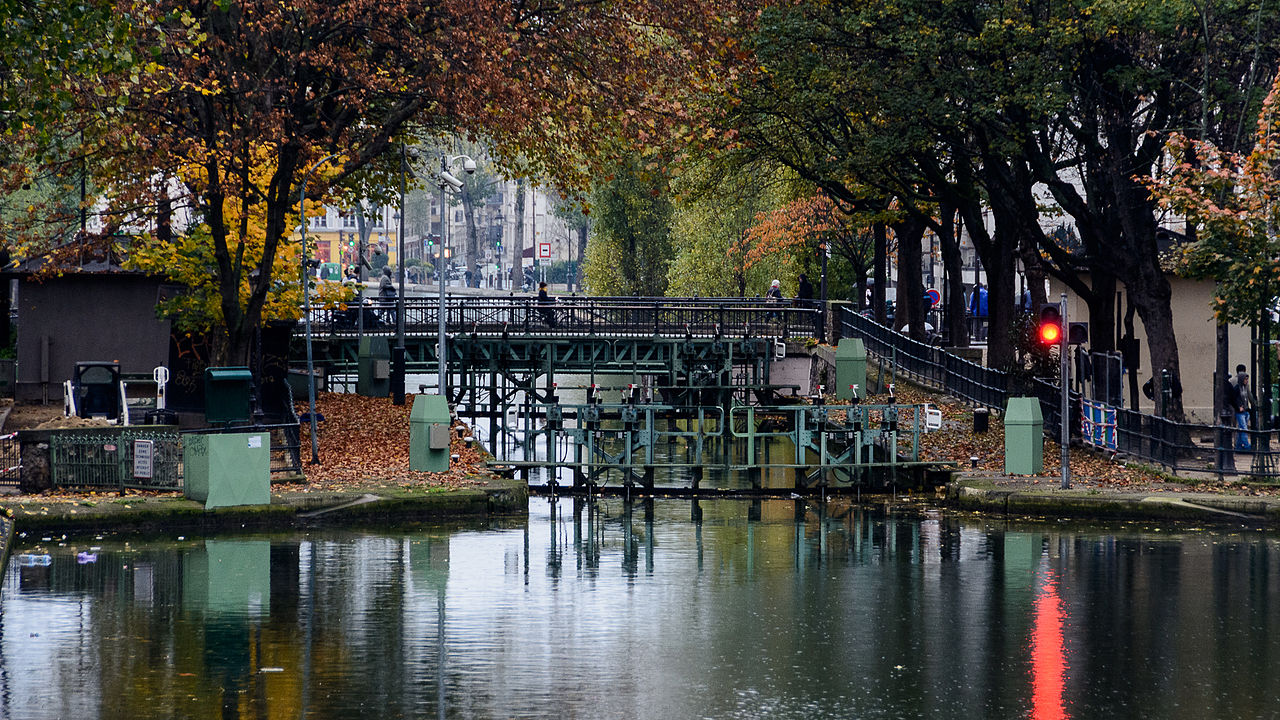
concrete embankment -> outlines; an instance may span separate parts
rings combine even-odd
[[[960,477],[947,486],[947,505],[961,509],[1009,515],[1060,518],[1146,520],[1184,520],[1202,522],[1236,522],[1272,524],[1280,521],[1280,498],[1268,496],[1238,495],[1185,491],[1159,491],[1145,490],[1129,492],[1083,488],[1063,490],[1050,486],[1002,485],[1000,479]]]
[[[25,498],[20,502],[0,503],[13,513],[13,523],[20,532],[54,532],[71,534],[82,532],[181,532],[195,534],[244,529],[283,529],[321,524],[380,522],[406,522],[452,518],[522,514],[528,511],[528,487],[523,481],[492,477],[473,487],[457,489],[398,487],[371,487],[349,492],[283,493],[273,494],[270,504],[224,507],[206,510],[201,503],[174,496],[97,496],[90,499]]]

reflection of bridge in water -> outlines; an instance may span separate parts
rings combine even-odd
[[[707,466],[746,473],[749,486],[758,487],[761,468],[779,468],[795,474],[794,488],[822,490],[870,484],[869,469],[883,466],[916,467],[922,413],[912,407],[814,407],[796,404],[811,388],[782,383],[780,370],[787,361],[804,363],[807,379],[809,355],[793,356],[822,332],[822,312],[815,306],[751,299],[643,298],[560,298],[552,304],[525,297],[451,296],[446,305],[448,395],[451,406],[481,429],[499,461],[526,474],[535,467],[566,468],[576,488],[596,489],[615,479],[628,489],[634,484],[652,486],[657,469],[686,467],[696,489]],[[395,306],[367,306],[362,316],[353,309],[317,309],[311,315],[316,362],[331,375],[355,375],[360,364],[361,338],[396,338]],[[437,298],[406,298],[404,325],[405,364],[407,373],[437,373],[439,302]],[[557,376],[584,376],[587,401],[574,406],[561,402]],[[777,438],[790,438],[788,457],[770,460],[760,449]],[[597,376],[629,378],[623,386],[597,388]],[[553,471],[549,485],[559,484]]]

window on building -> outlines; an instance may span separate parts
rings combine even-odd
[[[454,217],[454,222],[462,222],[463,218],[463,211],[459,210],[455,210]]]
[[[311,226],[315,228],[328,228],[328,219],[327,215],[320,215],[311,219]]]
[[[342,220],[342,228],[357,228],[357,222],[354,213],[343,213]]]

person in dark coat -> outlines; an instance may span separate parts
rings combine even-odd
[[[1251,442],[1247,432],[1249,428],[1250,414],[1255,404],[1255,399],[1249,384],[1249,376],[1244,365],[1237,365],[1237,374],[1235,380],[1231,383],[1229,395],[1230,402],[1229,406],[1234,414],[1237,428],[1242,432],[1237,433],[1236,450],[1251,450]]]
[[[795,299],[802,301],[801,304],[802,308],[811,306],[811,302],[814,298],[814,290],[812,285],[808,280],[806,274],[800,274],[798,280],[798,291]]]
[[[549,327],[554,328],[557,326],[557,322],[553,306],[555,301],[549,296],[547,282],[540,282],[538,286],[538,294],[539,312],[543,320]]]
[[[380,304],[385,308],[384,312],[384,316],[389,324],[396,324],[396,311],[395,306],[397,295],[396,287],[392,279],[392,270],[390,266],[384,266],[382,269],[382,275],[379,282],[379,291],[378,295]]]

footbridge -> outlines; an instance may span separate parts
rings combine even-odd
[[[787,301],[723,298],[560,297],[552,303],[525,296],[492,297],[451,295],[445,302],[447,394],[458,414],[471,420],[500,461],[513,472],[549,472],[544,482],[554,492],[562,482],[589,493],[605,487],[653,486],[655,470],[687,470],[689,490],[699,490],[705,467],[747,473],[750,486],[760,488],[760,470],[772,468],[794,476],[794,491],[825,491],[871,484],[869,469],[920,466],[918,450],[925,412],[913,406],[843,406],[811,409],[808,383],[788,382],[782,369],[790,355],[808,371],[809,356],[798,352],[823,333],[820,308]],[[367,304],[360,308],[314,309],[311,318],[314,361],[331,375],[354,377],[376,343],[398,343],[396,306]],[[409,296],[403,304],[406,373],[423,379],[413,391],[436,392],[440,299]]]
[[[771,387],[771,362],[785,355],[786,342],[818,337],[821,329],[820,309],[753,299],[649,298],[562,298],[548,304],[529,297],[454,296],[445,301],[448,394],[455,405],[481,389],[501,395],[503,378],[517,391],[535,393],[544,401],[558,375],[630,375],[647,378],[664,399],[678,403],[711,398],[706,391],[758,392]],[[356,374],[360,363],[362,342],[368,353],[369,338],[397,342],[397,308],[390,304],[312,310],[312,340],[315,362],[331,375]],[[434,297],[405,298],[404,339],[406,372],[424,375],[437,373],[440,302]],[[295,333],[295,342],[301,342],[303,333]]]

